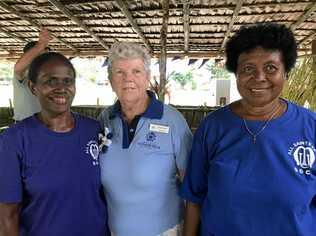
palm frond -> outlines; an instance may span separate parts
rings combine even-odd
[[[308,56],[310,57],[305,57],[298,61],[297,65],[292,71],[289,76],[289,78],[286,83],[283,90],[282,96],[287,99],[296,103],[303,106],[308,106],[312,110],[316,111],[316,57]]]

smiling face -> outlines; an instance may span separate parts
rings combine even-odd
[[[236,76],[237,78],[237,87],[240,94],[244,102],[254,107],[262,107],[277,101],[282,91],[285,82],[286,74],[283,61],[282,60],[282,54],[278,51],[273,51],[264,49],[260,47],[258,47],[248,52],[240,54],[238,59]]]
[[[112,67],[111,83],[112,87],[118,98],[120,102],[136,102],[142,99],[147,96],[146,91],[149,86],[149,73],[145,70],[144,63],[142,59],[134,58],[136,59],[119,59],[113,62]]]
[[[63,62],[59,60],[53,59],[45,63],[40,67],[38,75],[36,79],[36,83],[30,82],[30,88],[32,92],[38,99],[42,107],[42,111],[54,116],[54,115],[58,115],[66,112],[70,112],[70,107],[76,92],[75,85],[75,76],[74,72],[71,67],[67,65]]]

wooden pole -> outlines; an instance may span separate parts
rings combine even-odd
[[[190,18],[190,1],[187,0],[183,2],[183,19],[184,37],[184,50],[185,54],[187,54],[189,50],[189,43],[190,25],[189,26]]]
[[[162,6],[163,10],[163,21],[161,29],[161,38],[160,42],[161,48],[161,52],[159,60],[159,64],[160,80],[158,98],[160,101],[164,102],[165,89],[166,85],[166,74],[167,54],[167,46],[166,48],[167,40],[167,31],[168,27],[169,11],[169,0],[163,0]]]
[[[315,74],[316,70],[316,40],[314,40],[310,43],[312,43],[312,50],[313,60],[312,69]]]

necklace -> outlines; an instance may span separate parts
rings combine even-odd
[[[280,106],[277,106],[269,118],[260,129],[256,132],[255,133],[250,130],[244,117],[243,119],[244,125],[246,129],[246,130],[250,135],[252,137],[254,145],[256,142],[257,136],[262,132],[263,132],[265,128],[266,128],[269,123],[274,117],[280,109],[282,106],[283,105],[278,105]]]

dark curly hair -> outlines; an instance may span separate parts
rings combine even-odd
[[[288,73],[294,66],[296,61],[297,55],[297,45],[293,34],[291,30],[284,25],[273,23],[261,23],[253,25],[241,27],[239,31],[238,31],[227,41],[225,49],[226,59],[226,68],[227,70],[236,74],[237,69],[237,65],[238,59],[241,53],[248,52],[252,50],[257,47],[261,47],[268,50],[279,50],[281,53],[286,73]]]
[[[46,52],[48,53],[44,53],[36,57],[31,63],[29,68],[28,77],[31,82],[36,83],[39,72],[42,66],[49,61],[50,61],[54,60],[63,62],[66,66],[69,66],[72,70],[74,74],[75,78],[76,76],[75,68],[68,58],[61,54],[56,52]]]

